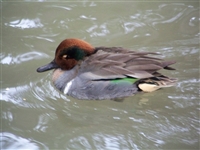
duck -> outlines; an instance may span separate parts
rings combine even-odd
[[[58,46],[55,52],[55,58],[49,63],[45,65],[38,68],[37,72],[41,73],[50,70],[54,69],[52,76],[52,81],[54,85],[58,90],[67,95],[74,98],[84,100],[92,100],[115,99],[123,98],[135,95],[136,93],[145,92],[152,92],[162,88],[174,86],[177,80],[177,79],[168,77],[158,72],[163,69],[166,70],[176,70],[169,66],[177,62],[175,61],[166,61],[157,57],[161,54],[154,52],[140,52],[120,47],[104,47],[106,46],[95,47],[83,40],[75,38],[70,38],[62,41]]]

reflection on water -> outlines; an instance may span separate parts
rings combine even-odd
[[[29,28],[41,28],[45,25],[41,24],[41,23],[39,18],[37,18],[30,20],[31,19],[27,19],[17,20],[13,21],[8,24],[9,23],[5,23],[6,26],[10,26],[11,27],[24,29]]]
[[[25,139],[19,136],[17,136],[13,134],[4,132],[1,136],[2,136],[1,138],[2,142],[1,140],[1,145],[3,149],[29,149],[31,148],[33,150],[44,149],[48,149],[45,145],[37,141],[36,141]]]
[[[169,2],[94,2],[62,2],[28,3],[32,0],[27,0],[23,3],[8,2],[3,0],[1,3],[2,9],[2,50],[0,54],[1,72],[1,91],[0,95],[1,105],[1,133],[0,144],[2,149],[199,149],[199,90],[199,65],[197,62],[199,59],[199,2],[181,2],[177,3]],[[172,77],[178,78],[177,86],[157,91],[153,93],[142,93],[117,102],[108,100],[100,101],[81,101],[64,95],[55,89],[51,82],[51,72],[40,74],[36,73],[36,68],[52,60],[57,45],[62,39],[70,37],[77,37],[85,40],[96,46],[121,46],[135,50],[144,51],[160,52],[162,55],[159,57],[169,60],[176,60],[177,62],[174,66],[178,70],[171,72],[166,72],[166,74]]]
[[[7,64],[9,65],[14,64],[23,63],[27,61],[39,59],[44,58],[46,55],[46,57],[48,56],[44,53],[39,52],[35,51],[33,52],[29,52],[21,54],[20,54],[17,56],[12,56],[11,52],[10,54],[7,54],[7,56],[3,55],[0,56],[2,58],[0,62],[2,63],[0,64]]]

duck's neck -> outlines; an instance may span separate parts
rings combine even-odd
[[[68,83],[76,77],[78,70],[77,72],[78,66],[74,67],[73,69],[69,70],[65,71],[67,70],[56,69],[53,73],[53,76],[52,77],[53,83],[57,89],[58,88],[60,91],[64,91],[64,90],[67,84]]]

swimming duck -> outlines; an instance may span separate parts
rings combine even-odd
[[[78,39],[64,39],[58,46],[55,53],[55,58],[48,64],[38,68],[36,72],[42,72],[54,69],[52,77],[53,83],[57,89],[68,95],[78,99],[110,99],[121,98],[133,95],[141,91],[147,92],[151,92],[160,89],[160,88],[173,86],[176,80],[177,79],[170,78],[159,73],[158,70],[164,69],[169,70],[176,70],[169,66],[175,63],[175,61],[165,61],[159,58],[156,58],[155,55],[160,55],[154,52],[138,52],[122,48],[123,47],[94,47],[85,41]]]

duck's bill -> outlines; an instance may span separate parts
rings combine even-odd
[[[37,69],[37,72],[43,72],[53,69],[59,68],[59,66],[54,62],[56,61],[53,61],[48,64],[43,66],[42,66]]]

